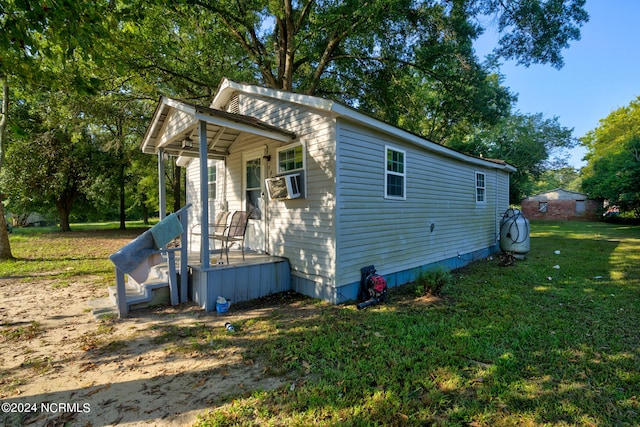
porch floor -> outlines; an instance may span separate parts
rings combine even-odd
[[[226,255],[223,253],[221,257],[219,251],[214,251],[210,253],[210,269],[220,269],[239,268],[259,264],[279,262],[285,259],[281,257],[276,257],[266,254],[250,251],[245,251],[244,260],[243,259],[241,250],[230,250],[228,255],[229,263],[227,264]],[[203,270],[202,266],[200,254],[199,252],[189,252],[187,261],[188,267],[198,270]],[[222,264],[217,264],[218,260],[224,263]]]

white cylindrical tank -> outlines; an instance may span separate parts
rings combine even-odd
[[[501,221],[500,234],[500,249],[505,252],[509,252],[518,258],[523,258],[530,250],[529,222],[519,210],[510,208],[505,212]]]

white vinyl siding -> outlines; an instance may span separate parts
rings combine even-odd
[[[333,118],[315,113],[305,107],[275,100],[268,100],[241,94],[239,98],[240,113],[256,117],[272,125],[295,132],[297,137],[295,143],[302,147],[304,176],[302,183],[304,198],[281,201],[267,200],[267,223],[268,237],[267,250],[271,255],[289,258],[292,274],[307,278],[325,285],[334,286],[335,262],[335,230],[334,226],[335,188],[335,131]],[[234,168],[239,167],[240,152],[259,147],[265,147],[265,156],[270,156],[266,171],[266,177],[272,177],[281,173],[277,154],[283,149],[290,149],[292,145],[256,138],[255,140],[234,144],[232,154],[228,159],[229,177],[235,175]],[[230,210],[237,201],[229,197]],[[235,183],[229,183],[229,188],[239,188]]]
[[[436,154],[343,120],[339,120],[337,133],[338,141],[338,166],[337,215],[339,222],[336,232],[337,246],[337,286],[358,282],[361,267],[373,264],[380,274],[405,270],[495,245],[499,214],[492,209],[476,209],[476,187],[469,182],[479,167]],[[380,167],[380,159],[384,157],[387,147],[395,147],[405,151],[406,182],[405,199],[401,207],[380,197],[380,188],[384,187],[385,174]],[[509,206],[507,198],[497,199],[496,184],[508,189],[508,175],[503,172],[501,178],[488,168],[485,174],[485,196],[488,204],[502,212]]]
[[[192,159],[186,167],[186,180],[188,184],[186,187],[186,203],[191,203],[192,207],[188,211],[189,229],[195,224],[200,223],[201,207],[200,195],[199,160],[197,159]],[[194,239],[191,243],[197,245],[188,249],[191,251],[197,251],[199,242],[197,244]]]
[[[191,203],[192,207],[188,210],[189,234],[194,226],[201,223],[200,217],[201,213],[200,186],[200,162],[198,158],[193,158],[186,167],[186,179],[188,184],[186,187],[186,203]],[[224,170],[224,161],[209,160],[209,179],[211,176],[211,166],[215,164],[216,176],[215,187],[212,187],[213,183],[209,180],[209,216],[212,220],[218,211],[224,208],[223,182]],[[189,236],[189,242],[190,246],[189,251],[197,253],[200,249],[200,230],[198,229],[195,236]],[[213,192],[217,196],[215,199],[211,198]],[[214,222],[210,219],[209,223]]]
[[[272,98],[240,93],[238,99],[238,113],[255,117],[264,122],[295,132],[296,139],[287,144],[247,133],[231,146],[226,160],[217,164],[218,201],[230,211],[243,209],[243,156],[247,153],[262,152],[264,176],[270,178],[298,167],[300,162],[289,163],[277,155],[299,144],[302,148],[304,176],[303,198],[288,200],[270,200],[264,195],[266,250],[269,254],[289,258],[292,275],[332,288],[359,282],[361,267],[373,264],[381,275],[399,272],[491,247],[496,244],[502,214],[508,207],[509,179],[508,174],[479,159],[452,158],[429,149],[430,144],[411,143],[392,134],[374,130],[343,116]],[[387,197],[387,149],[402,154],[402,172],[398,168],[398,157],[391,173],[402,177],[402,201]],[[188,194],[199,195],[198,160],[190,164]],[[477,203],[476,172],[484,175],[484,206]],[[194,206],[193,212],[198,212],[200,207]]]
[[[168,143],[167,138],[177,134],[182,133],[185,137],[196,126],[197,122],[187,113],[177,110],[172,110],[169,116],[165,120],[163,127],[163,131],[160,138],[157,142],[158,147]]]

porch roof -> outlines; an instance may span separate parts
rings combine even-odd
[[[296,138],[295,132],[273,126],[249,116],[235,114],[220,110],[196,105],[166,97],[161,97],[150,124],[147,129],[142,142],[142,152],[149,154],[156,154],[162,148],[166,154],[182,157],[199,157],[199,129],[198,122],[202,121],[206,123],[208,158],[220,159],[229,154],[229,147],[243,134],[259,135],[277,141],[288,142]],[[189,140],[188,144],[184,143],[185,139]]]

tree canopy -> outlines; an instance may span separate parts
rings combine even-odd
[[[640,216],[640,96],[627,105],[610,113],[607,117],[600,120],[598,127],[591,131],[581,139],[582,144],[587,147],[588,151],[585,157],[588,163],[583,170],[583,189],[593,198],[599,198],[607,200],[611,205],[618,205],[621,209],[635,212],[636,216]]]
[[[549,167],[553,160],[553,155],[561,149],[574,147],[578,142],[572,135],[572,130],[561,125],[556,117],[550,119],[544,118],[542,113],[529,115],[513,114],[500,120],[496,125],[479,131],[462,141],[455,141],[451,145],[455,148],[483,157],[504,160],[518,167],[518,171],[512,175],[510,183],[510,203],[519,204],[523,197],[532,193],[535,183]],[[562,159],[556,159],[556,164],[563,164]]]
[[[508,113],[514,98],[500,83],[494,72],[475,55],[472,43],[482,34],[481,17],[493,17],[502,35],[495,51],[497,57],[513,59],[526,66],[536,62],[562,67],[562,50],[580,37],[579,27],[588,19],[583,0],[511,1],[485,0],[434,1],[395,0],[347,1],[323,0],[248,0],[244,1],[212,0],[158,0],[136,4],[132,22],[122,27],[125,40],[131,47],[121,49],[130,66],[157,76],[156,86],[170,82],[186,84],[190,96],[209,96],[223,75],[273,88],[332,98],[367,111],[390,123],[407,127],[439,142],[444,142],[454,134],[468,132],[472,126],[492,125]]]
[[[0,121],[0,161],[8,144],[19,144],[26,140],[52,145],[61,139],[77,142],[80,135],[104,153],[108,152],[119,172],[104,180],[105,186],[119,186],[117,191],[99,191],[83,185],[82,198],[100,204],[100,197],[118,192],[120,200],[144,205],[152,196],[147,193],[151,182],[143,177],[132,180],[134,163],[139,174],[142,160],[131,157],[128,150],[135,149],[135,136],[159,95],[209,102],[222,77],[338,100],[440,143],[474,152],[474,144],[496,126],[504,151],[486,145],[484,155],[505,156],[507,145],[529,147],[529,142],[544,145],[528,151],[547,155],[549,143],[506,130],[515,116],[511,111],[515,97],[503,84],[498,65],[500,59],[513,59],[524,66],[539,63],[562,67],[562,51],[580,37],[579,27],[589,19],[582,0],[339,0],[135,0],[36,2],[9,0],[0,4],[0,77],[4,93]],[[68,106],[60,106],[60,121],[78,126],[71,134],[56,126],[32,128],[17,126],[9,114],[53,93],[67,93]],[[473,43],[482,33],[485,19],[496,23],[501,36],[491,59],[483,63],[473,50]],[[525,172],[534,174],[543,161],[535,162],[535,168],[520,158],[506,157]],[[6,235],[4,229],[0,231],[0,259]],[[546,125],[541,118],[526,126]],[[17,185],[5,178],[4,186]],[[78,103],[87,96],[91,101]]]

